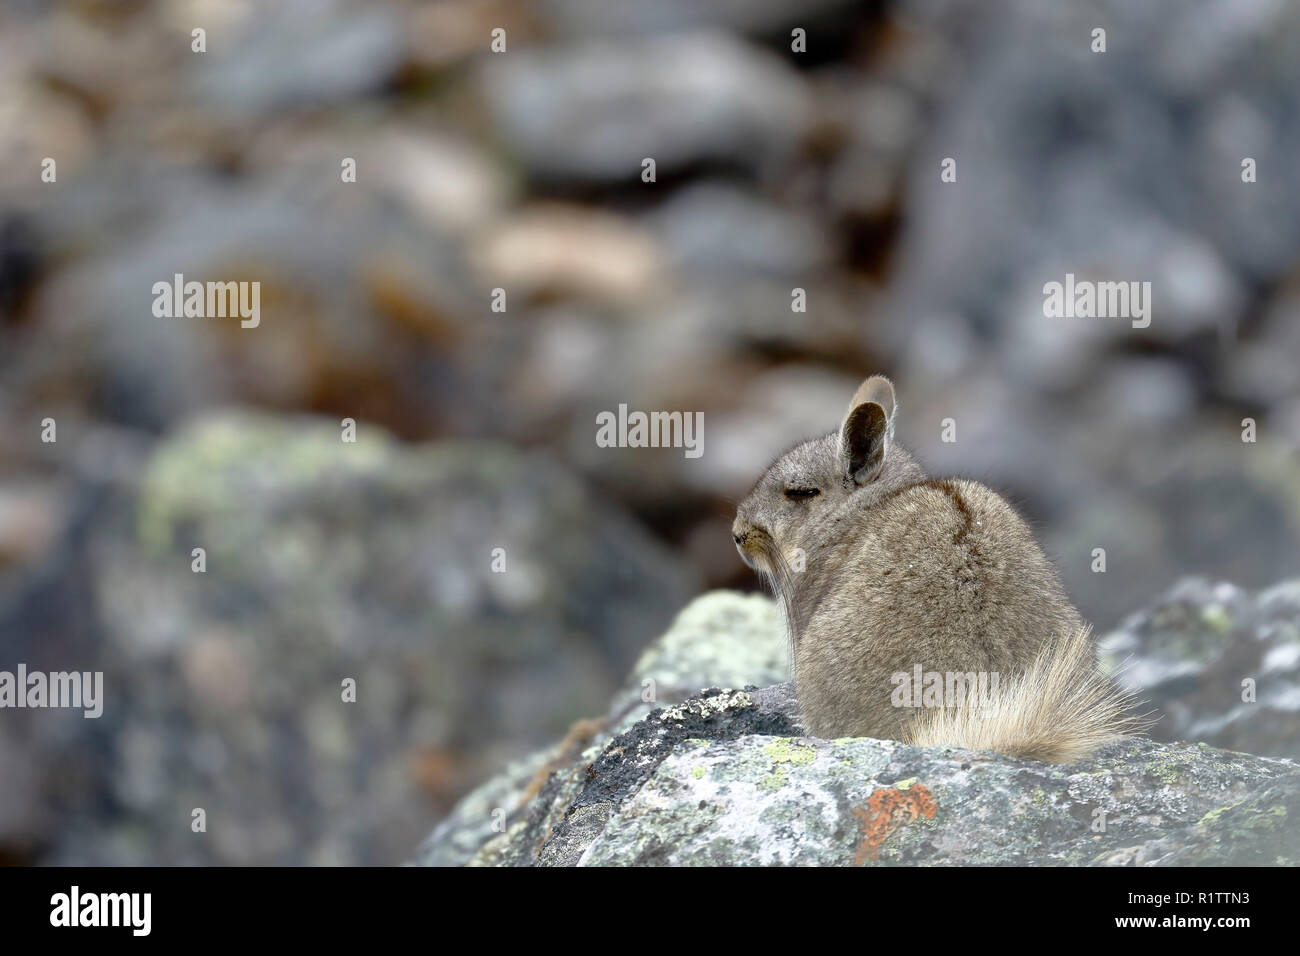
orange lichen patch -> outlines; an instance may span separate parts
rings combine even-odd
[[[861,865],[868,861],[877,859],[881,848],[888,837],[897,830],[920,817],[933,820],[937,811],[937,803],[928,789],[923,785],[915,784],[906,790],[893,787],[878,788],[870,796],[865,807],[854,808],[854,815],[858,818],[861,834],[854,860],[855,865]]]

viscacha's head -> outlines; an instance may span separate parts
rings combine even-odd
[[[847,513],[867,509],[887,495],[925,477],[916,461],[893,441],[896,402],[892,382],[877,374],[866,379],[854,394],[839,429],[821,437],[802,442],[778,458],[765,471],[739,507],[731,530],[741,558],[752,568],[777,580],[778,587],[785,583],[792,552],[799,549],[811,556],[820,543],[852,532],[853,524],[844,520]]]

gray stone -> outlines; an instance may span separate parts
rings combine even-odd
[[[821,225],[798,208],[786,208],[764,201],[744,190],[713,182],[707,182],[685,188],[656,208],[649,221],[669,255],[672,265],[684,275],[713,275],[756,274],[781,277],[807,275],[829,268],[831,261],[829,241]],[[789,309],[789,289],[782,298]]]
[[[1157,741],[1194,740],[1237,751],[1300,759],[1300,581],[1284,582],[1254,594],[1226,582],[1189,578],[1179,582],[1150,606],[1127,617],[1102,643],[1111,666],[1120,671],[1124,682],[1137,691],[1162,718],[1149,732]],[[1247,680],[1254,683],[1255,700],[1244,700]]]
[[[1136,737],[1114,742],[1075,766],[1054,765],[944,747],[924,749],[868,738],[827,741],[803,736],[791,683],[746,690],[712,690],[644,715],[627,709],[626,696],[640,673],[672,671],[674,685],[690,684],[683,672],[698,664],[701,687],[714,677],[774,676],[767,656],[778,651],[782,635],[779,618],[766,599],[719,592],[697,599],[645,655],[600,731],[585,739],[583,748],[553,748],[534,761],[508,771],[470,795],[418,851],[416,862],[428,865],[895,865],[1293,865],[1300,860],[1300,830],[1288,824],[1300,810],[1300,767],[1289,761],[1225,752],[1204,744],[1164,744]],[[1194,664],[1213,656],[1204,617],[1179,617],[1186,639],[1173,656]],[[1265,592],[1257,602],[1295,631],[1297,587],[1293,582]],[[1240,592],[1191,580],[1181,587],[1216,607],[1241,604]],[[1145,671],[1133,671],[1162,688],[1181,674],[1152,661]],[[494,829],[488,823],[493,809],[502,822]]]
[[[561,36],[613,36],[675,31],[706,26],[715,26],[756,34],[768,34],[785,27],[808,26],[810,21],[828,14],[841,13],[853,7],[852,0],[718,0],[705,4],[684,0],[660,0],[654,3],[645,3],[638,0],[541,0],[540,5]]]
[[[191,82],[193,97],[221,115],[242,117],[316,107],[378,90],[401,62],[401,25],[393,11],[377,5],[354,11],[340,1],[288,0],[262,13],[220,29],[208,29],[207,50]]]
[[[510,147],[529,171],[540,178],[602,183],[638,182],[646,157],[655,159],[658,177],[700,163],[734,164],[747,169],[762,169],[792,152],[809,120],[811,102],[801,77],[776,56],[726,34],[707,32],[623,42],[596,41],[575,46],[516,52],[484,64],[477,75],[492,119]]]
[[[80,613],[65,628],[81,644],[58,659],[104,673],[103,717],[33,721],[32,733],[65,735],[58,747],[24,729],[1,747],[27,755],[33,786],[59,790],[46,819],[47,861],[88,864],[360,864],[398,861],[437,812],[506,760],[560,736],[575,718],[603,708],[642,648],[699,583],[641,528],[550,460],[487,441],[405,446],[363,420],[355,444],[343,443],[337,422],[229,412],[192,421],[153,450],[133,487],[98,502],[83,542],[67,547],[66,576],[26,600],[0,605],[0,633],[32,633],[53,654],[60,630],[46,619],[68,607]],[[21,807],[0,805],[0,840],[14,827]],[[208,814],[207,836],[190,833],[190,812],[201,806]],[[6,643],[5,653],[37,662],[21,644]],[[205,549],[206,571],[192,571],[194,548]],[[355,704],[341,699],[347,679],[356,681]]]

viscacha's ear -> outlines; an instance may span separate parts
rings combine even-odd
[[[884,376],[872,376],[863,382],[853,397],[841,428],[840,437],[841,460],[845,477],[860,486],[878,477],[885,463],[892,435],[896,405],[892,383]]]

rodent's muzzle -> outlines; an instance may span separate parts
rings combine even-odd
[[[745,564],[754,570],[762,570],[756,562],[755,555],[760,538],[764,537],[762,532],[738,515],[733,522],[732,529],[733,538],[738,552]]]

